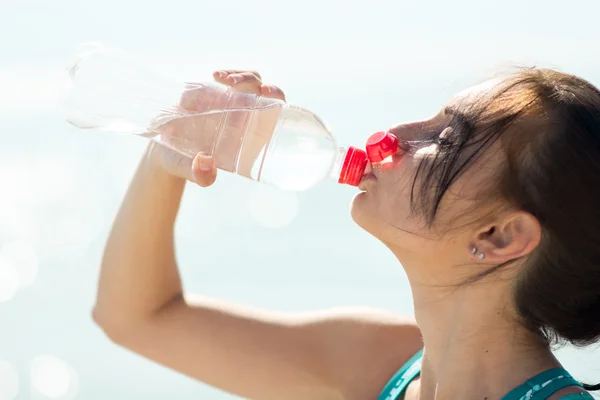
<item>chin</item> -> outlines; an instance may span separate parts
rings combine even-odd
[[[369,201],[369,193],[364,191],[355,195],[351,203],[350,212],[351,216],[355,223],[368,232],[372,234],[377,231],[376,228],[377,222],[376,209]]]
[[[414,227],[409,224],[407,220],[402,220],[405,224],[406,230],[396,227],[385,222],[394,216],[385,214],[382,209],[383,207],[372,194],[367,191],[356,194],[352,200],[350,209],[351,217],[357,225],[389,247],[391,246],[398,250],[404,248],[409,254],[412,249],[423,247],[423,243],[419,236],[408,232]]]

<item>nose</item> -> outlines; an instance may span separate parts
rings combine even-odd
[[[387,131],[393,134],[401,141],[415,141],[420,139],[422,133],[425,129],[425,122],[412,122],[410,123],[400,124],[393,127]]]

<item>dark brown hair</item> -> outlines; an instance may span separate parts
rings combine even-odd
[[[452,123],[455,133],[441,143],[441,150],[434,158],[419,165],[413,186],[413,209],[426,215],[428,222],[432,224],[444,196],[452,184],[492,145],[499,142],[504,152],[504,162],[493,185],[493,194],[502,197],[511,205],[536,217],[542,228],[542,238],[539,246],[528,259],[514,286],[515,305],[524,325],[537,334],[550,345],[565,343],[582,346],[597,342],[600,338],[600,91],[588,82],[578,77],[547,69],[527,68],[508,76],[489,93],[459,106]],[[478,278],[492,273],[505,265],[501,265],[484,272]],[[589,390],[599,390],[600,385],[584,385]],[[414,195],[418,183],[420,196]]]

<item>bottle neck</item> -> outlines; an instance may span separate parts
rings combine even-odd
[[[344,147],[339,147],[341,148],[338,148],[336,156],[331,169],[330,176],[331,179],[335,179],[337,181],[339,180],[344,162],[344,160],[348,151],[348,149]]]
[[[338,151],[338,156],[335,161],[334,167],[332,171],[333,177],[337,179],[338,183],[343,184],[347,184],[353,186],[358,186],[366,168],[368,161],[366,152],[360,149],[351,146],[346,149],[342,148]]]

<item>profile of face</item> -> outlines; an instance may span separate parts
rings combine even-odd
[[[487,101],[497,90],[500,83],[496,80],[491,80],[460,93],[429,119],[395,126],[387,130],[399,139],[400,145],[397,153],[378,164],[373,165],[371,173],[364,178],[359,187],[361,191],[354,199],[352,205],[352,217],[363,228],[393,249],[405,267],[410,267],[411,262],[445,266],[449,263],[460,263],[473,254],[468,253],[475,244],[479,230],[485,232],[492,221],[484,217],[502,206],[502,201],[492,202],[480,202],[479,197],[486,182],[493,181],[503,161],[500,144],[496,143],[478,154],[476,159],[449,186],[436,205],[436,190],[441,184],[437,179],[442,178],[439,173],[432,173],[434,169],[439,170],[442,163],[448,163],[448,158],[441,155],[448,152],[448,147],[466,140],[467,130],[472,129],[463,110],[470,110],[472,102]],[[464,150],[453,152],[455,164],[462,164],[475,154],[464,146]],[[436,207],[435,218],[431,218],[431,209]],[[536,238],[530,237],[525,239],[531,241]]]
[[[372,175],[364,177],[359,187],[361,191],[353,200],[351,214],[355,222],[390,248],[402,264],[412,284],[461,287],[486,278],[485,290],[497,290],[524,325],[549,344],[567,341],[576,345],[593,344],[600,339],[600,198],[600,90],[582,78],[548,69],[529,68],[492,80],[461,93],[450,101],[439,113],[426,120],[395,126],[389,130],[401,143],[399,151],[379,164],[372,166]]]

